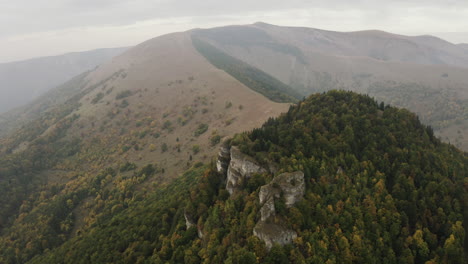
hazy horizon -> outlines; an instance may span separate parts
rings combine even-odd
[[[68,50],[58,53],[45,54],[43,55],[39,54],[32,57],[26,57],[13,60],[5,61],[0,61],[0,64],[8,63],[12,63],[19,62],[47,57],[51,57],[58,56],[75,53],[92,51],[96,50],[107,49],[119,48],[132,47],[152,38],[176,32],[180,32],[189,30],[200,27],[195,27],[184,30],[179,30],[167,32],[144,39],[132,45],[127,45],[123,46],[121,45],[105,47],[94,47],[86,49],[76,50]],[[443,32],[439,33],[417,34],[406,36],[418,36],[429,35],[434,36],[449,42],[453,44],[468,44],[468,32]],[[331,30],[329,31],[346,32],[360,31],[373,30],[382,30],[377,28],[369,28],[367,29],[344,31]],[[463,42],[451,41],[451,39],[464,39],[466,34],[467,41]],[[219,25],[220,27],[224,26],[237,25],[242,25],[240,24],[230,24],[228,25]],[[407,35],[405,34],[400,34],[395,32],[387,31],[385,32],[402,35]],[[256,21],[248,24],[253,24],[259,22],[267,23],[263,21]],[[278,26],[291,26],[289,25],[283,25],[268,23]],[[319,28],[315,28],[322,30],[328,30],[330,29]],[[299,24],[295,26],[300,27]],[[313,26],[308,28],[314,28]],[[212,27],[217,27],[216,25]]]
[[[234,3],[222,3],[218,1],[206,1],[201,3],[182,1],[159,0],[151,3],[141,0],[131,1],[127,0],[109,1],[49,1],[39,0],[32,3],[24,0],[12,2],[0,0],[0,9],[3,14],[0,18],[0,63],[16,61],[39,57],[104,48],[132,46],[151,38],[168,33],[189,30],[193,28],[206,28],[236,24],[249,24],[260,21],[281,26],[298,26],[345,32],[375,29],[403,35],[432,35],[456,44],[461,43],[468,43],[468,3],[459,0],[442,3],[435,1],[393,1],[389,3],[382,1],[359,1],[351,3],[341,0],[333,0],[324,2],[292,0],[285,3],[278,1],[257,1],[253,3],[242,1]]]

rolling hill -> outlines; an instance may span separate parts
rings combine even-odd
[[[104,136],[120,144],[120,148],[134,148],[133,138],[144,141],[140,155],[146,157],[146,161],[151,160],[152,156],[148,149],[151,144],[158,146],[157,156],[161,155],[160,147],[165,142],[169,147],[164,160],[174,161],[170,153],[184,153],[188,157],[192,151],[192,145],[201,145],[200,157],[210,148],[209,139],[212,135],[216,138],[251,128],[270,117],[278,114],[286,109],[288,105],[275,103],[256,93],[229,75],[213,66],[193,48],[190,33],[178,33],[157,38],[138,45],[91,72],[83,74],[44,95],[21,109],[3,116],[5,120],[2,127],[23,127],[26,133],[32,132],[27,126],[32,121],[56,110],[63,119],[78,116],[66,138],[79,137],[85,139]],[[13,145],[4,144],[3,150],[13,149],[25,142],[20,132],[16,137],[4,139]],[[43,131],[34,131],[35,136],[43,136],[61,119],[56,118],[45,125]],[[197,128],[210,126],[199,134],[195,136]],[[133,135],[128,138],[124,135]]]
[[[417,113],[424,122],[434,127],[437,135],[461,148],[468,150],[468,138],[464,136],[468,130],[468,55],[461,45],[455,45],[437,38],[429,36],[408,37],[379,31],[335,32],[309,28],[280,27],[263,23],[257,23],[252,25],[227,27],[193,31],[193,36],[208,43],[217,49],[273,76],[304,96],[332,89],[345,89],[368,94],[378,99],[394,105],[407,108]]]
[[[122,53],[126,48],[112,48],[110,49],[101,49],[83,52],[70,53],[56,56],[37,58],[23,61],[4,63],[0,63],[0,113],[3,113],[14,108],[24,105],[51,89],[67,81],[73,77],[86,71],[91,70],[97,66]]]

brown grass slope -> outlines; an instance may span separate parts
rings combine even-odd
[[[12,127],[22,127],[10,136],[3,138],[1,150],[5,153],[27,150],[34,140],[56,134],[63,126],[63,121],[75,117],[67,131],[64,140],[78,138],[81,142],[81,151],[72,157],[65,160],[54,169],[69,171],[81,171],[96,170],[109,166],[117,166],[128,161],[139,165],[156,164],[165,170],[165,177],[172,178],[198,161],[209,162],[217,150],[217,143],[224,137],[259,126],[270,117],[275,116],[287,109],[288,105],[275,103],[248,88],[224,72],[214,67],[193,48],[190,32],[165,35],[145,42],[129,50],[93,71],[76,78],[60,89],[54,90],[12,115],[14,120],[9,123]],[[51,112],[62,113],[41,123],[41,129],[32,129],[28,124],[40,116]]]
[[[16,129],[6,131],[7,136],[0,137],[0,188],[8,184],[4,174],[13,179],[8,190],[25,185],[16,180],[22,177],[14,172],[20,166],[31,167],[27,175],[29,184],[21,190],[28,189],[0,206],[0,210],[7,213],[0,215],[0,250],[7,248],[17,248],[21,253],[23,263],[32,256],[26,246],[41,240],[49,231],[51,220],[61,216],[43,212],[55,209],[58,201],[75,193],[69,204],[69,223],[62,219],[54,241],[59,244],[73,237],[96,223],[104,213],[108,204],[117,201],[110,193],[117,195],[122,202],[129,203],[135,199],[142,199],[189,168],[199,166],[199,162],[210,163],[218,151],[220,141],[225,137],[260,126],[270,117],[277,116],[288,109],[289,104],[275,103],[247,87],[223,71],[212,66],[193,46],[190,32],[171,34],[152,39],[134,47],[91,72],[80,75],[62,86],[53,90],[22,109],[18,109],[4,123]],[[149,175],[137,173],[151,164],[155,171]],[[116,172],[114,176],[107,174],[110,167]],[[134,162],[137,167],[129,166],[122,168]]]
[[[224,72],[212,67],[193,47],[189,33],[176,33],[157,38],[141,44],[118,57],[89,75],[90,85],[97,83],[104,78],[120,71],[120,77],[98,87],[79,102],[83,105],[76,111],[80,116],[75,133],[83,133],[88,137],[92,135],[107,135],[112,137],[114,143],[124,145],[131,141],[134,134],[138,134],[139,150],[132,149],[123,154],[119,154],[121,158],[147,163],[156,162],[168,170],[179,172],[191,164],[190,158],[207,162],[218,149],[209,140],[216,136],[223,137],[258,126],[271,116],[275,116],[286,109],[287,105],[274,103],[246,87]],[[208,125],[207,131],[197,137],[196,130],[203,125]],[[105,93],[104,97],[94,105],[91,101],[100,93]],[[130,96],[117,100],[118,95],[127,90]],[[123,100],[128,101],[128,107],[122,108]],[[166,152],[161,148],[164,144],[168,147]],[[104,124],[105,129],[96,128]],[[94,123],[96,127],[89,126]],[[200,146],[200,151],[195,150]]]

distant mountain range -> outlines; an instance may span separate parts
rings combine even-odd
[[[91,70],[100,64],[123,52],[126,48],[112,48],[108,49],[103,49],[81,52],[70,53],[57,56],[44,57],[15,62],[4,63],[0,63],[0,113],[4,112],[27,103],[51,89],[67,81],[73,77],[86,71]]]
[[[468,55],[465,44],[456,45],[432,36],[424,36],[410,37],[378,31],[342,32],[335,32],[309,28],[282,27],[261,23],[251,25],[235,26],[193,31],[192,35],[219,51],[262,71],[279,80],[303,96],[332,89],[343,89],[369,94],[379,100],[383,100],[394,105],[407,108],[417,113],[424,122],[434,127],[438,135],[458,146],[468,150],[468,137],[463,136],[468,129]]]
[[[93,120],[102,120],[101,129],[106,130],[106,126],[123,127],[107,120],[111,116],[121,116],[125,112],[146,116],[171,118],[171,124],[186,123],[189,115],[194,126],[208,123],[212,131],[224,136],[256,126],[269,116],[278,114],[281,108],[276,103],[294,102],[304,96],[333,89],[345,89],[367,94],[393,105],[407,108],[417,113],[423,122],[434,127],[437,135],[463,149],[468,150],[468,137],[464,137],[468,128],[468,55],[463,44],[455,45],[432,36],[409,37],[380,31],[337,32],[308,28],[284,27],[271,25],[259,22],[251,25],[231,26],[209,29],[199,29],[157,37],[130,49],[99,67],[59,86],[58,75],[65,79],[65,69],[75,69],[76,74],[80,73],[78,65],[94,65],[124,51],[121,49],[101,50],[1,65],[5,68],[37,68],[21,75],[9,74],[6,79],[23,83],[15,90],[7,89],[11,95],[0,97],[9,104],[34,97],[35,92],[50,90],[29,104],[0,116],[0,135],[5,135],[72,99],[78,104],[72,112],[80,115],[79,121],[87,125]],[[75,131],[88,135],[98,135],[99,131],[80,125]],[[223,107],[226,102],[245,109],[235,113]],[[122,102],[116,95],[127,92],[126,107],[118,107]],[[235,128],[223,128],[222,122],[239,122]],[[193,114],[210,110],[211,105],[217,116]],[[55,79],[57,83],[55,90],[45,84]],[[186,132],[180,135],[175,132],[170,135],[180,139],[186,137]],[[161,145],[161,139],[154,138],[154,145]],[[221,123],[224,112],[231,112]],[[134,117],[127,115],[128,122],[133,122]],[[211,124],[217,119],[219,124]]]

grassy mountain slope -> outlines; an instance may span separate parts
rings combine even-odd
[[[84,72],[92,69],[101,64],[122,53],[126,48],[114,48],[110,49],[101,49],[83,52],[77,52],[56,56],[37,58],[23,61],[4,63],[0,63],[0,114],[27,103],[51,89],[67,81],[73,77]]]
[[[424,36],[418,37],[409,37],[378,31],[371,31],[344,33],[305,28],[281,27],[261,23],[251,25],[226,27],[198,31],[204,40],[223,52],[267,73],[306,96],[314,92],[320,92],[332,89],[345,89],[367,94],[394,105],[407,108],[417,113],[424,122],[434,127],[437,135],[466,150],[468,149],[468,139],[465,135],[468,130],[468,70],[466,66],[466,52],[460,47],[433,37]]]
[[[110,202],[106,207],[116,206],[114,212],[107,212],[89,229],[55,249],[33,259],[30,263],[96,263],[289,263],[429,263],[463,263],[466,258],[466,243],[468,187],[468,157],[462,152],[438,140],[431,129],[421,124],[416,115],[405,110],[379,104],[369,97],[341,91],[334,91],[323,94],[316,94],[301,102],[279,117],[270,119],[261,127],[235,136],[231,143],[262,164],[275,164],[279,172],[260,174],[245,181],[240,192],[230,197],[223,183],[223,176],[218,174],[213,165],[201,175],[203,168],[193,169],[177,181],[142,200],[137,198],[128,203]],[[251,233],[260,216],[259,189],[280,173],[297,170],[304,171],[307,188],[303,199],[291,208],[285,206],[281,196],[275,202],[276,217],[271,221],[295,230],[298,236],[291,244],[283,247],[275,246],[268,252],[262,241]],[[196,224],[187,229],[184,213],[189,213]]]
[[[202,162],[209,163],[222,138],[257,126],[269,118],[287,110],[288,104],[275,103],[244,85],[223,71],[212,66],[193,46],[190,33],[178,33],[155,38],[132,48],[113,60],[88,73],[81,75],[30,104],[15,114],[11,124],[19,129],[0,139],[0,198],[3,202],[0,206],[0,255],[5,256],[0,262],[11,263],[24,263],[36,255],[56,247],[71,238],[87,230],[110,212],[115,212],[120,208],[126,208],[131,201],[142,200],[154,190],[175,178],[182,172]],[[12,248],[20,251],[12,253]]]
[[[338,32],[309,28],[279,27],[263,23],[255,23],[255,27],[265,30],[269,33],[273,33],[273,38],[279,37],[276,33],[283,33],[282,40],[290,38],[298,45],[305,44],[315,51],[327,54],[334,54],[339,56],[352,57],[369,57],[377,60],[395,62],[411,63],[425,65],[449,65],[468,68],[468,56],[460,46],[454,44],[433,36],[407,36],[395,34],[377,30],[371,30],[351,32]]]
[[[299,93],[294,91],[294,90],[273,77],[249,65],[226,54],[200,39],[195,35],[192,39],[194,45],[200,53],[204,55],[213,65],[225,71],[245,85],[255,91],[260,93],[271,100],[277,102],[295,102],[301,97]]]
[[[137,153],[149,160],[162,154],[168,162],[173,161],[173,157],[182,155],[191,156],[193,145],[200,145],[199,157],[212,151],[211,138],[216,139],[235,132],[251,128],[271,116],[285,110],[287,105],[273,103],[240,83],[227,74],[213,67],[194,49],[189,34],[182,33],[165,36],[143,43],[94,71],[77,78],[37,100],[23,109],[20,114],[14,115],[14,123],[19,119],[24,119],[22,131],[3,140],[2,151],[7,152],[17,149],[21,145],[26,145],[35,137],[46,136],[61,119],[78,116],[70,129],[66,134],[67,138],[82,137],[85,145],[93,138],[112,140],[116,144],[109,147],[131,157],[132,161],[138,161]],[[47,117],[47,112],[55,111],[60,112],[60,107],[73,105],[72,109],[62,117],[40,122],[47,130],[31,129],[31,122],[26,122],[38,118],[40,112]],[[161,153],[161,147],[165,142],[168,150]],[[150,150],[152,143],[158,150]],[[198,143],[192,143],[196,138]],[[144,144],[137,147],[137,143]]]

